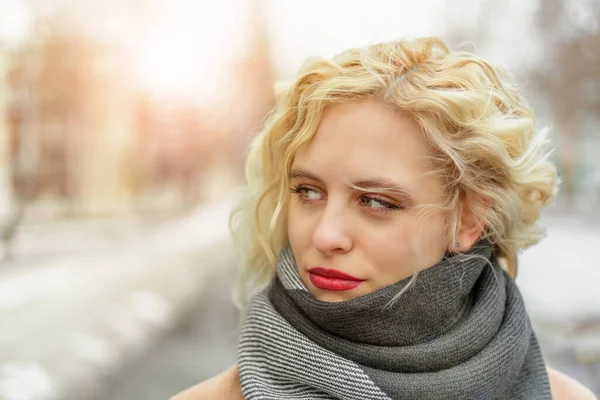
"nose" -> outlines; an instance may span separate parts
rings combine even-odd
[[[353,245],[353,241],[348,231],[347,218],[344,214],[342,207],[337,207],[329,203],[323,212],[315,231],[313,235],[313,244],[318,251],[325,255],[342,254],[350,251]]]

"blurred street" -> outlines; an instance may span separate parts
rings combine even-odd
[[[141,355],[180,320],[207,282],[204,276],[211,267],[226,264],[230,252],[221,251],[227,240],[226,223],[230,205],[225,203],[198,210],[186,217],[156,226],[123,242],[113,242],[111,250],[104,248],[101,253],[83,251],[52,257],[44,264],[41,260],[20,266],[15,263],[0,272],[0,346],[0,400],[82,399],[105,398],[101,393],[117,372]],[[120,230],[135,230],[124,223]],[[46,239],[50,242],[57,239],[49,234]]]
[[[107,391],[103,399],[118,400],[142,399],[149,400],[165,400],[177,393],[215,375],[236,363],[237,333],[239,316],[231,301],[231,284],[236,275],[232,264],[226,264],[212,272],[209,285],[205,286],[195,305],[174,330],[130,367],[127,373],[121,375]]]
[[[547,363],[557,369],[577,379],[600,396],[600,291],[598,285],[600,281],[600,261],[595,253],[600,243],[600,215],[596,212],[576,215],[560,213],[548,215],[542,218],[542,224],[548,227],[547,237],[538,244],[525,251],[519,259],[519,272],[517,281],[524,298]]]

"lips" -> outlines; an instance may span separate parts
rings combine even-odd
[[[312,284],[319,288],[334,291],[342,291],[354,289],[360,285],[364,280],[352,276],[337,270],[320,267],[315,267],[308,270],[309,272],[309,279],[311,280]]]

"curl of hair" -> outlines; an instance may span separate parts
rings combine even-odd
[[[449,243],[453,243],[463,212],[468,209],[477,220],[482,221],[482,236],[492,242],[502,265],[512,277],[516,276],[518,251],[538,242],[545,230],[537,225],[541,210],[553,200],[558,182],[556,168],[549,160],[551,152],[546,149],[548,129],[537,129],[533,113],[519,95],[509,76],[503,69],[493,67],[478,56],[467,52],[450,52],[442,40],[431,37],[376,44],[343,52],[330,59],[310,59],[303,65],[294,81],[288,86],[278,90],[275,107],[267,117],[263,128],[251,144],[246,166],[247,188],[240,204],[231,215],[230,226],[237,246],[243,258],[237,294],[240,307],[273,277],[277,255],[287,241],[286,213],[289,196],[288,176],[295,152],[314,137],[325,108],[329,105],[365,99],[375,99],[394,107],[417,121],[431,146],[432,173],[438,176],[443,185],[444,201],[439,207],[446,212]]]

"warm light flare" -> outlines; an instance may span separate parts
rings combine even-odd
[[[135,45],[134,55],[139,82],[143,89],[154,95],[164,97],[174,97],[197,100],[210,99],[227,90],[227,68],[235,59],[236,55],[242,52],[241,47],[247,32],[247,24],[239,24],[242,11],[231,8],[231,0],[217,3],[211,3],[210,12],[206,12],[206,5],[191,2],[179,4],[175,7],[164,7],[158,14],[158,18]]]
[[[217,55],[213,54],[211,59],[206,54],[203,58],[199,48],[201,44],[197,42],[194,47],[187,38],[175,30],[161,32],[158,30],[147,37],[140,50],[141,50],[137,60],[138,64],[140,84],[147,90],[157,95],[178,95],[188,97],[200,93],[197,91],[210,92],[215,88],[208,88],[212,81],[204,78],[218,74],[218,70],[215,66]]]

